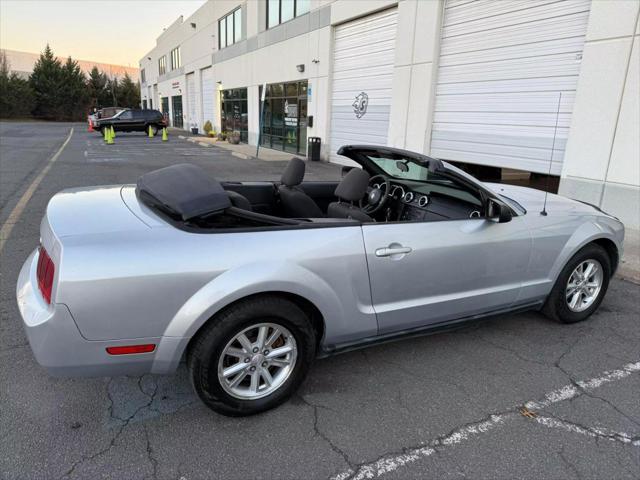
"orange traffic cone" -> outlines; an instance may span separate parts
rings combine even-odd
[[[89,120],[88,123],[88,132],[94,132],[93,126],[91,120]]]

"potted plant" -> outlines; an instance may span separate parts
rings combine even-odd
[[[199,130],[197,126],[197,124],[193,123],[191,125],[191,133],[195,135],[197,135]]]
[[[211,122],[208,119],[203,126],[203,131],[204,131],[206,135],[210,135],[210,133],[213,129]]]
[[[236,130],[234,130],[231,134],[227,136],[229,143],[234,144],[239,144],[240,142],[240,132]]]
[[[226,133],[224,132],[219,132],[217,136],[218,140],[222,141],[226,140]]]

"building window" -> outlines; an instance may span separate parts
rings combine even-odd
[[[219,50],[238,42],[242,39],[242,12],[241,8],[238,8],[218,21],[219,33],[218,37],[219,39]]]
[[[308,13],[310,8],[310,0],[267,0],[267,28],[271,28],[304,14]]]
[[[166,56],[161,56],[158,61],[158,65],[159,75],[162,75],[166,73]]]
[[[140,75],[141,83],[146,83],[146,80],[145,69],[141,69],[140,71]]]
[[[181,60],[180,47],[177,47],[171,51],[171,70],[173,70],[177,69],[181,67]]]

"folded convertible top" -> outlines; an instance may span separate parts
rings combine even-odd
[[[173,217],[179,217],[183,222],[204,215],[220,213],[231,206],[230,198],[217,180],[211,177],[200,167],[190,164],[178,164],[150,172],[143,175],[137,181],[136,192],[141,201],[151,207],[160,209]]]

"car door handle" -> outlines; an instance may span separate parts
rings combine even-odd
[[[402,255],[410,253],[413,249],[409,247],[395,246],[390,246],[388,247],[380,248],[375,251],[375,255],[378,257],[386,257],[396,255]]]

